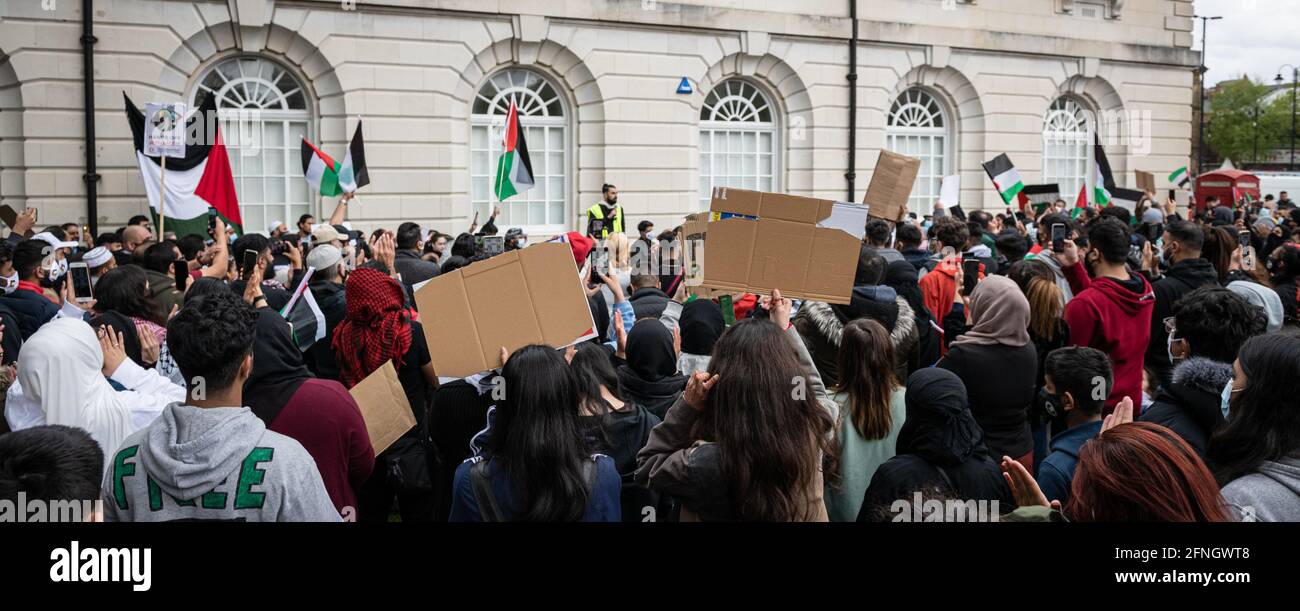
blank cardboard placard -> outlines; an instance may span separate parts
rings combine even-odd
[[[712,220],[707,223],[707,257],[703,266],[704,286],[726,292],[768,294],[779,288],[784,296],[837,303],[849,303],[858,256],[862,243],[866,216],[860,205],[797,196],[717,187],[711,205]]]
[[[504,347],[510,352],[530,344],[545,344],[560,348],[594,336],[594,324],[569,244],[542,243],[502,254],[430,280],[415,295],[416,303],[423,315],[421,320],[435,369],[439,376],[460,378],[501,366],[500,349]]]
[[[887,150],[881,150],[870,182],[863,201],[868,205],[870,216],[892,221],[899,221],[904,217],[910,195],[921,165],[921,159],[898,154]]]
[[[1155,178],[1153,174],[1149,172],[1139,170],[1135,170],[1137,189],[1144,192],[1155,192],[1156,188]]]
[[[417,424],[408,399],[398,378],[396,370],[390,360],[369,375],[349,391],[359,407],[375,454],[379,454]]]

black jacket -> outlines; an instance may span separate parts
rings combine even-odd
[[[398,250],[395,255],[394,266],[401,277],[403,283],[409,286],[423,282],[439,275],[439,264],[422,260],[420,254],[412,250]]]
[[[1162,425],[1172,430],[1185,440],[1203,459],[1209,437],[1224,421],[1221,408],[1221,394],[1224,387],[1233,377],[1232,365],[1194,356],[1181,363],[1173,370],[1171,382],[1161,388],[1153,404],[1141,413],[1139,420]]]
[[[456,467],[472,455],[470,443],[474,436],[488,428],[488,411],[492,404],[491,392],[493,375],[481,379],[482,389],[461,379],[441,385],[433,393],[428,419],[429,433],[436,447],[437,465],[434,474],[434,484],[439,490],[451,491]],[[435,514],[435,520],[446,521],[450,512],[451,494],[440,494]]]
[[[1218,286],[1218,272],[1208,260],[1196,258],[1179,261],[1171,266],[1164,277],[1151,284],[1155,298],[1150,329],[1150,339],[1144,360],[1144,364],[1156,373],[1161,384],[1168,383],[1172,366],[1168,360],[1167,334],[1163,323],[1164,319],[1173,315],[1173,305],[1184,295],[1201,286]]]
[[[641,320],[649,318],[660,318],[671,298],[661,290],[651,287],[646,287],[635,290],[628,299],[633,308],[636,320]]]
[[[636,457],[648,440],[652,429],[663,420],[641,406],[629,401],[622,410],[610,412],[603,417],[585,416],[581,418],[590,445],[596,451],[610,456],[614,461],[623,484],[621,496],[623,522],[641,522],[644,518],[642,511],[646,507],[655,507],[656,520],[666,519],[671,510],[670,505],[663,504],[659,494],[635,483]]]
[[[44,324],[56,316],[61,309],[43,295],[28,290],[17,290],[0,298],[0,303],[7,307],[17,320],[19,333],[24,341],[28,339]]]
[[[857,522],[895,521],[901,517],[893,509],[893,502],[903,500],[913,504],[915,493],[921,493],[924,500],[998,500],[1002,513],[1015,507],[1012,495],[1002,476],[997,460],[988,453],[981,430],[966,405],[966,388],[953,373],[939,368],[917,370],[908,380],[906,395],[906,418],[896,442],[897,455],[887,461],[876,470],[866,491]]]
[[[965,343],[954,343],[937,366],[953,372],[962,380],[968,393],[969,409],[982,430],[989,452],[999,459],[1004,455],[1019,457],[1030,452],[1034,448],[1027,414],[1036,394],[1037,352],[1032,343],[1017,347],[1002,345],[988,345]]]
[[[868,299],[862,289],[868,287],[855,287],[850,306],[833,306],[827,303],[810,301],[803,304],[793,322],[826,386],[833,387],[839,384],[838,371],[838,354],[846,319],[870,318],[880,323],[889,333],[895,353],[896,374],[900,380],[906,379],[910,363],[915,362],[918,349],[917,317],[907,300],[899,296],[891,289],[879,293],[879,298]]]

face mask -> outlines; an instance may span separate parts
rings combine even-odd
[[[2,288],[4,294],[9,294],[14,292],[17,288],[19,280],[18,274],[15,270],[9,277],[0,277],[0,288]]]
[[[1229,379],[1222,391],[1221,396],[1221,411],[1224,418],[1227,419],[1229,412],[1230,402],[1232,394],[1236,391],[1233,387],[1234,380]]]
[[[1170,264],[1170,256],[1167,250],[1162,248],[1159,254],[1159,263],[1163,266],[1168,267]]]
[[[522,249],[523,248],[527,245],[526,243],[526,239],[521,238],[516,241],[516,248]]]
[[[1167,335],[1167,355],[1169,359],[1170,363],[1176,363],[1182,360],[1181,358],[1177,358],[1172,351],[1172,347],[1178,339],[1173,334]]]

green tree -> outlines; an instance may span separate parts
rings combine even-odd
[[[1206,133],[1206,145],[1220,157],[1232,159],[1236,163],[1255,161],[1255,157],[1264,158],[1271,150],[1289,143],[1292,105],[1290,91],[1267,104],[1262,100],[1269,90],[1267,86],[1243,78],[1238,80],[1220,83],[1210,98],[1210,108]]]

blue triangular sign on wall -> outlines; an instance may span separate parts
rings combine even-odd
[[[683,77],[677,89],[677,94],[689,94],[693,93],[693,88],[688,77]]]

